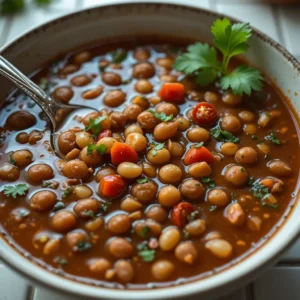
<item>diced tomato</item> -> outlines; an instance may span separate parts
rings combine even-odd
[[[186,154],[184,158],[184,163],[187,165],[198,162],[208,162],[206,163],[211,164],[214,162],[214,158],[212,154],[206,147],[202,146],[198,148],[191,148]]]
[[[134,148],[127,144],[119,142],[115,142],[111,150],[111,159],[112,163],[117,165],[123,162],[131,162],[136,163],[138,160],[138,155]]]
[[[101,139],[105,137],[112,137],[112,131],[108,129],[104,129],[106,130],[101,131],[99,135],[98,136],[97,141],[99,141]]]
[[[161,88],[159,92],[159,95],[164,101],[169,102],[179,103],[183,102],[185,92],[184,85],[180,83],[164,83]]]
[[[171,218],[173,223],[180,228],[181,228],[186,224],[188,220],[188,216],[194,211],[196,210],[194,208],[190,203],[186,202],[181,202],[174,207],[171,213]]]
[[[104,177],[100,180],[99,189],[99,193],[104,197],[117,197],[121,195],[125,190],[127,186],[125,179],[118,175],[109,175]]]
[[[216,111],[213,105],[206,102],[201,102],[195,106],[192,111],[192,114],[194,122],[195,122],[202,125],[209,124],[211,123],[216,119],[217,115]]]

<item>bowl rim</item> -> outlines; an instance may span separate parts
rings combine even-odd
[[[188,296],[201,292],[206,293],[211,291],[216,288],[224,287],[224,291],[228,291],[227,285],[237,280],[241,281],[245,280],[249,281],[254,277],[254,273],[260,272],[265,265],[269,265],[281,255],[287,247],[297,239],[300,233],[300,218],[298,221],[298,230],[292,231],[286,235],[284,242],[276,246],[276,250],[270,248],[268,255],[256,260],[253,264],[246,267],[230,277],[221,276],[240,265],[258,252],[262,252],[276,235],[283,230],[285,224],[288,220],[284,220],[279,228],[261,248],[249,254],[240,262],[214,275],[182,284],[155,289],[138,290],[132,289],[114,289],[91,285],[69,279],[65,277],[59,276],[51,272],[31,261],[10,245],[0,233],[0,243],[4,243],[10,249],[6,250],[0,249],[0,257],[8,266],[37,284],[54,290],[61,293],[76,296],[83,296],[88,299],[126,299],[131,300],[150,299],[154,299],[158,298],[165,299]],[[19,35],[0,49],[0,55],[8,51],[24,40],[41,32],[57,23],[63,22],[79,15],[86,14],[92,11],[110,9],[114,7],[132,7],[147,6],[173,9],[178,8],[184,11],[188,11],[220,18],[225,17],[234,22],[241,22],[237,19],[208,9],[201,8],[193,4],[180,4],[176,1],[171,2],[161,1],[148,2],[147,0],[141,0],[137,2],[134,0],[116,0],[112,2],[101,4],[88,8],[81,9],[53,19],[47,22],[32,28]],[[267,35],[251,25],[252,30],[252,34],[278,51],[292,66],[299,76],[300,74],[300,63],[293,55],[277,42]],[[299,183],[298,181],[296,199],[293,206],[291,206],[288,213],[288,219],[299,204]],[[206,282],[206,286],[202,287],[199,283],[204,281],[212,277],[215,279],[219,278],[218,282]],[[21,264],[17,263],[19,259],[23,262]]]

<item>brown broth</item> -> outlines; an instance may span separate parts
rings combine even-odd
[[[261,207],[259,199],[255,198],[242,204],[246,216],[258,216],[264,221],[260,232],[252,232],[245,226],[235,227],[223,218],[224,210],[220,208],[214,210],[204,197],[191,203],[199,210],[201,219],[206,220],[207,226],[205,234],[192,240],[198,251],[198,262],[190,266],[178,261],[172,252],[157,251],[157,259],[167,259],[175,263],[175,271],[166,283],[158,283],[151,274],[151,263],[146,263],[139,260],[134,262],[135,276],[133,281],[126,286],[130,288],[147,288],[182,283],[209,275],[217,269],[231,264],[236,259],[255,249],[260,242],[276,225],[286,210],[295,191],[300,164],[299,154],[298,125],[293,121],[292,114],[282,95],[265,80],[263,92],[254,92],[251,98],[244,97],[242,104],[233,108],[226,105],[220,100],[214,104],[219,117],[227,113],[237,116],[240,111],[249,110],[255,113],[255,124],[260,111],[280,110],[281,115],[266,128],[258,128],[256,141],[242,132],[237,135],[240,139],[239,147],[251,146],[257,150],[256,144],[263,140],[271,147],[270,159],[279,159],[289,164],[293,170],[293,176],[280,178],[285,184],[284,192],[276,195],[280,208]],[[70,278],[93,284],[120,288],[125,287],[117,280],[107,282],[90,272],[86,262],[90,259],[105,258],[114,261],[106,249],[106,240],[113,236],[103,227],[96,231],[97,241],[87,252],[72,253],[64,238],[64,234],[53,231],[50,222],[54,212],[37,212],[31,209],[29,199],[41,186],[31,186],[27,196],[16,199],[8,198],[1,192],[0,197],[0,225],[7,239],[26,256],[49,270]],[[11,152],[20,149],[30,149],[34,154],[34,164],[43,162],[53,166],[56,181],[62,183],[66,179],[59,170],[57,164],[58,160],[49,147],[49,125],[39,107],[23,94],[16,93],[8,97],[7,103],[0,113],[1,135],[4,139],[1,149],[1,164],[8,162]],[[139,40],[107,44],[89,49],[93,56],[92,60],[83,64],[80,70],[63,78],[57,77],[57,71],[66,65],[73,55],[68,55],[41,71],[34,77],[34,81],[39,82],[45,77],[49,80],[48,90],[50,94],[59,86],[70,85],[69,80],[77,74],[86,74],[95,77],[87,87],[72,87],[74,95],[70,103],[89,105],[98,109],[102,108],[104,93],[94,100],[84,100],[81,95],[85,91],[102,84],[106,90],[115,89],[102,82],[98,64],[99,59],[110,59],[109,51],[122,47],[129,50],[128,55],[122,70],[111,70],[121,75],[123,80],[131,82],[119,86],[127,95],[126,101],[114,111],[122,111],[138,93],[134,89],[135,79],[131,80],[131,67],[135,62],[132,53],[133,47],[142,45],[150,50],[151,54],[149,61],[155,65],[156,59],[177,49],[178,44],[166,44]],[[37,117],[38,122],[32,127],[21,131],[29,133],[33,130],[44,131],[44,137],[34,145],[22,145],[14,141],[18,132],[6,130],[5,123],[7,116],[17,110],[28,110]],[[233,256],[229,259],[221,260],[205,249],[204,235],[216,230],[234,247]],[[223,186],[232,196],[232,200],[240,199],[241,196],[250,195],[249,187],[235,188],[224,181],[224,168],[234,162],[234,158],[224,156],[220,162],[214,163],[212,176],[217,186]],[[258,150],[258,164],[245,166],[248,173],[257,179],[272,175],[266,165],[269,160]],[[32,241],[42,235],[61,238],[62,242],[58,251],[52,255],[44,255],[42,251],[42,243]],[[161,85],[158,74],[164,70],[156,65],[156,75],[149,79],[154,88],[152,93],[146,94],[147,98],[156,95]],[[56,191],[59,200],[64,202],[67,210],[72,210],[77,200],[75,195],[62,200],[61,186]],[[120,210],[120,199],[111,201],[108,213],[103,217],[107,219]],[[186,132],[178,132],[173,140],[181,142],[187,149],[193,144],[186,139]],[[184,115],[198,102],[190,100],[179,106],[180,114]],[[12,212],[21,208],[30,213],[19,222],[15,221]],[[273,130],[283,144],[278,146],[264,140]],[[202,100],[205,91],[209,90],[218,93],[222,93],[217,85],[195,90]],[[92,197],[105,202],[97,193],[97,184],[91,177],[85,181],[95,192]],[[27,166],[21,173],[19,180],[15,182],[1,182],[1,190],[4,186],[26,181]],[[210,151],[219,151],[220,143],[212,138],[206,145]],[[184,178],[190,178],[181,159],[172,159],[172,163],[178,165],[184,172]],[[60,266],[52,261],[57,255],[68,259],[68,265]],[[141,238],[129,233],[123,235],[131,240],[133,245],[143,242]],[[77,229],[84,229],[87,221],[77,218]],[[285,126],[289,128],[286,133],[280,135],[279,130]],[[170,220],[163,223],[164,227],[173,224]],[[154,181],[160,186],[164,185],[156,177]],[[244,241],[245,246],[238,246],[237,241]],[[146,135],[152,142],[152,136],[149,131]],[[79,122],[73,121],[74,125],[83,127]],[[26,229],[20,229],[20,224],[26,224]],[[139,159],[145,159],[145,155],[141,154]],[[192,79],[190,85],[195,86]],[[176,74],[176,70],[169,73]],[[109,165],[109,159],[105,164]]]

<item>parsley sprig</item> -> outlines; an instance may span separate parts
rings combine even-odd
[[[29,189],[29,186],[25,184],[17,184],[17,185],[10,186],[12,185],[6,186],[4,188],[4,194],[7,196],[11,196],[16,199],[19,196],[25,196],[27,193]]]
[[[156,255],[156,251],[148,248],[148,242],[146,241],[143,242],[137,245],[138,254],[144,262],[151,262],[155,259]]]
[[[92,132],[96,137],[100,133],[101,127],[101,122],[108,118],[106,117],[108,116],[102,116],[95,119],[90,118],[89,121],[89,125],[85,127],[85,131],[92,131]]]
[[[174,66],[175,69],[182,72],[187,75],[195,75],[197,84],[201,86],[205,86],[214,82],[219,78],[222,90],[232,89],[233,93],[241,95],[244,93],[250,95],[252,90],[259,91],[262,89],[262,81],[263,79],[259,70],[250,67],[246,65],[240,65],[230,73],[228,66],[231,58],[235,56],[246,52],[250,46],[247,43],[251,35],[251,29],[248,23],[240,23],[232,24],[228,18],[218,19],[212,25],[211,30],[214,37],[214,47],[198,42],[187,47],[187,52],[177,57]],[[222,61],[219,61],[217,55],[217,49],[222,53]]]
[[[92,153],[94,150],[100,155],[106,154],[105,153],[107,149],[107,146],[103,144],[98,145],[94,144],[88,144],[87,149],[87,153],[88,155],[92,154]]]
[[[224,142],[228,142],[239,143],[240,139],[236,137],[232,134],[229,132],[225,130],[222,130],[218,124],[217,126],[212,129],[211,128],[211,133],[214,138],[219,141]]]
[[[164,122],[167,122],[172,120],[173,118],[173,114],[171,114],[167,116],[164,112],[160,113],[157,112],[153,110],[149,110],[150,113],[154,115],[154,117]]]
[[[276,145],[281,145],[281,142],[280,141],[276,136],[274,132],[271,132],[269,136],[265,137],[265,138],[271,142]]]
[[[159,144],[153,144],[155,145],[151,152],[152,156],[156,156],[157,155],[157,151],[161,150],[163,147],[164,149],[165,143],[161,143]]]

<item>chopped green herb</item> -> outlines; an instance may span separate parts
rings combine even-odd
[[[78,242],[76,247],[75,251],[80,251],[78,252],[85,251],[91,248],[92,244],[90,242],[84,241],[82,241],[82,240]]]
[[[63,258],[59,256],[55,256],[57,257],[54,257],[53,262],[61,265],[67,265],[68,263],[67,259]]]
[[[141,179],[137,179],[137,183],[142,184],[149,182],[148,178],[139,178]]]
[[[217,206],[216,205],[212,205],[209,207],[209,211],[212,212],[216,210],[217,208]]]
[[[177,57],[174,66],[175,69],[182,72],[187,75],[195,75],[197,84],[201,86],[205,86],[212,83],[219,78],[222,90],[232,89],[233,93],[241,95],[244,93],[250,95],[252,90],[259,91],[262,89],[262,81],[263,79],[259,70],[250,67],[246,65],[240,65],[230,72],[228,66],[229,62],[232,57],[247,51],[249,47],[247,43],[251,35],[251,29],[248,23],[241,23],[231,24],[229,19],[225,18],[216,20],[211,28],[212,33],[214,37],[214,41],[215,47],[212,47],[207,44],[200,43],[196,43],[187,47],[187,52]],[[223,54],[222,63],[218,59],[216,48]]]
[[[81,214],[81,215],[86,217],[95,218],[96,216],[95,212],[91,210],[87,210],[89,211],[83,211]]]
[[[197,144],[193,147],[195,148],[199,148],[203,146],[204,144],[204,142],[201,142]]]
[[[62,196],[62,198],[65,198],[69,196],[73,193],[73,188],[74,187],[70,186],[64,190]]]
[[[138,254],[144,262],[151,262],[155,259],[156,255],[156,251],[155,250],[151,250],[147,249],[148,250],[143,250],[138,252]]]
[[[270,141],[274,144],[277,145],[281,145],[281,142],[280,141],[276,136],[274,132],[270,132],[272,133],[268,136],[266,137],[265,138]]]
[[[24,0],[2,0],[2,2],[0,2],[0,11],[1,15],[9,15],[14,14],[18,12],[22,11],[25,6],[25,4]]]
[[[173,114],[170,114],[168,117],[163,111],[162,113],[158,113],[153,110],[148,110],[150,113],[154,115],[154,117],[164,122],[167,122],[172,120],[173,118]]]
[[[88,144],[87,149],[87,155],[93,154],[91,153],[95,150],[99,155],[104,155],[107,149],[107,146],[103,144],[98,145],[94,144]]]
[[[139,233],[140,236],[146,239],[148,234],[149,232],[150,234],[151,230],[149,226],[145,225]]]
[[[95,136],[98,136],[99,132],[100,134],[101,126],[101,122],[108,118],[106,117],[108,116],[102,116],[95,119],[90,118],[89,121],[89,125],[85,127],[85,131],[89,131],[91,130]]]
[[[137,249],[141,251],[141,250],[145,250],[148,249],[148,241],[144,241],[138,244],[137,245]]]
[[[236,199],[237,197],[235,193],[231,193],[231,197],[232,199]]]
[[[42,186],[43,188],[47,188],[56,189],[58,186],[58,182],[54,181],[44,181],[42,182]]]
[[[25,184],[16,184],[18,185],[11,186],[9,185],[4,187],[4,194],[7,196],[12,196],[13,198],[17,198],[17,196],[25,196],[29,189],[29,186]]]
[[[245,169],[243,168],[241,168],[241,172],[245,172]]]
[[[55,212],[64,208],[65,208],[65,204],[64,203],[60,201],[61,202],[57,202],[54,206],[52,210],[54,212]]]
[[[253,140],[257,140],[259,138],[255,135],[252,135],[251,138]]]
[[[270,160],[271,158],[269,154],[267,154],[263,157],[267,160]]]
[[[120,48],[116,50],[111,53],[113,63],[117,63],[116,64],[120,63],[124,60],[126,59],[127,55],[127,51],[124,49],[123,49]]]
[[[190,234],[185,230],[183,232],[183,238],[186,240],[190,238]]]
[[[165,145],[165,143],[161,143],[159,144],[158,144],[153,148],[151,152],[152,156],[156,156],[157,155],[157,151],[161,150]]]
[[[16,164],[16,160],[12,157],[12,153],[10,156],[10,163],[14,165]]]
[[[99,208],[99,211],[105,213],[108,211],[109,207],[110,204],[106,203],[102,203]]]
[[[262,200],[261,204],[264,208],[265,207],[276,209],[279,208],[279,204],[271,203],[267,203],[263,201]]]
[[[255,179],[252,175],[249,179],[247,184],[250,186],[252,186],[255,181]]]
[[[216,185],[214,179],[213,179],[209,177],[203,177],[202,180],[203,183],[207,183],[209,188],[214,188]]]
[[[255,197],[260,198],[258,199],[263,199],[270,195],[270,192],[268,188],[264,185],[260,184],[259,180],[258,180],[254,182],[251,187],[251,191]]]
[[[197,219],[199,216],[199,212],[197,211],[193,211],[193,212],[189,214],[187,218],[190,222]]]
[[[219,141],[224,142],[230,142],[237,143],[241,140],[240,139],[236,137],[229,132],[225,130],[222,130],[218,124],[217,126],[212,129],[211,128],[211,133],[214,138]]]

